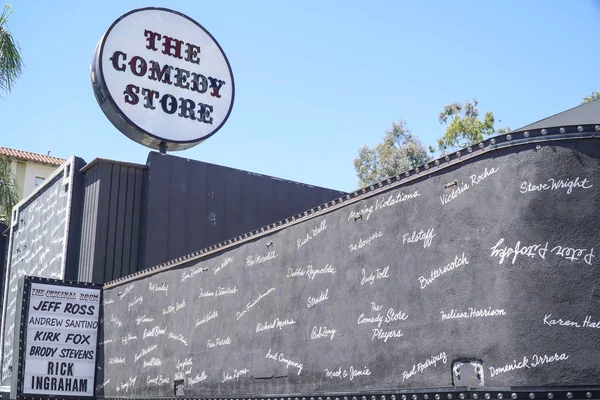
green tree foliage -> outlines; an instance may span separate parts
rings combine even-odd
[[[0,15],[0,92],[10,92],[15,81],[20,76],[23,66],[19,46],[13,38],[7,26],[8,17],[12,13],[13,9],[7,4]]]
[[[471,102],[460,103],[456,102],[445,106],[439,117],[439,122],[447,126],[444,136],[437,141],[438,148],[442,154],[451,151],[466,147],[484,140],[485,137],[494,134],[501,134],[509,131],[509,127],[496,130],[495,125],[495,118],[491,111],[486,112],[482,121],[479,117],[478,101],[475,99]],[[430,151],[434,152],[436,150],[430,147]]]
[[[18,185],[10,167],[10,161],[4,157],[0,157],[0,221],[8,225],[9,225],[13,206],[19,201],[18,194]]]
[[[401,120],[397,123],[392,123],[391,128],[387,130],[382,142],[378,144],[373,148],[366,146],[362,146],[358,152],[358,157],[354,159],[354,165],[359,181],[360,188],[373,184],[389,177],[397,175],[417,166],[422,165],[428,161],[427,151],[416,136],[407,127],[405,121]]]
[[[18,44],[14,40],[7,27],[7,20],[13,9],[7,4],[0,14],[0,92],[10,92],[15,81],[20,76],[23,65]],[[0,221],[9,224],[13,206],[18,202],[18,186],[15,178],[10,168],[10,161],[4,157],[0,157]]]
[[[591,94],[583,98],[581,104],[584,104],[595,100],[600,99],[600,92],[596,91],[598,90],[593,90]]]

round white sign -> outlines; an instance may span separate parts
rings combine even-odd
[[[98,43],[91,66],[91,78],[96,99],[107,117],[119,130],[134,141],[155,149],[182,150],[196,145],[210,137],[223,126],[230,114],[234,99],[234,80],[228,60],[220,46],[208,31],[192,19],[178,12],[163,8],[144,8],[127,12],[113,23]]]

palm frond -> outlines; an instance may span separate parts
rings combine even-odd
[[[10,167],[10,161],[4,157],[0,157],[0,221],[9,225],[13,207],[19,200],[19,189],[17,181]]]
[[[13,9],[7,4],[0,15],[0,91],[10,92],[16,80],[20,75],[22,71],[23,65],[19,47],[17,43],[13,38],[7,26],[8,17],[12,13]]]

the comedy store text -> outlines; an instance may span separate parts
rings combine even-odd
[[[168,64],[162,65],[154,60],[148,60],[138,55],[127,54],[118,50],[114,52],[110,58],[113,68],[124,73],[130,73],[138,77],[146,77],[150,80],[164,83],[163,90],[155,90],[127,83],[123,92],[125,102],[132,105],[137,105],[142,101],[143,107],[152,110],[159,109],[168,114],[176,114],[180,117],[198,121],[201,123],[212,124],[213,105],[195,101],[189,98],[172,96],[168,91],[170,86],[188,90],[192,98],[195,92],[202,94],[209,92],[210,97],[221,98],[220,89],[227,84],[224,80],[202,74],[191,70],[200,64],[201,47],[149,30],[145,30],[144,35],[147,49],[172,57],[185,60],[189,63],[190,70]]]

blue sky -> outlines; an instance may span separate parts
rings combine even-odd
[[[600,24],[600,0],[554,1],[344,1],[340,0],[266,1],[79,1],[12,0],[14,10],[8,25],[21,47],[26,68],[11,94],[0,99],[0,145],[62,157],[77,155],[88,162],[99,157],[144,164],[149,150],[119,133],[99,109],[90,84],[90,64],[94,48],[112,21],[131,9],[157,5],[180,11],[203,25],[219,42],[231,63],[236,85],[236,99],[231,115],[224,127],[204,143],[174,155],[350,192],[358,187],[353,161],[361,144],[376,145],[392,122],[403,118],[426,146],[432,143],[445,132],[437,117],[445,104],[478,98],[481,113],[492,110],[500,124],[514,129],[579,104],[581,98],[600,87],[600,41],[594,32]]]

